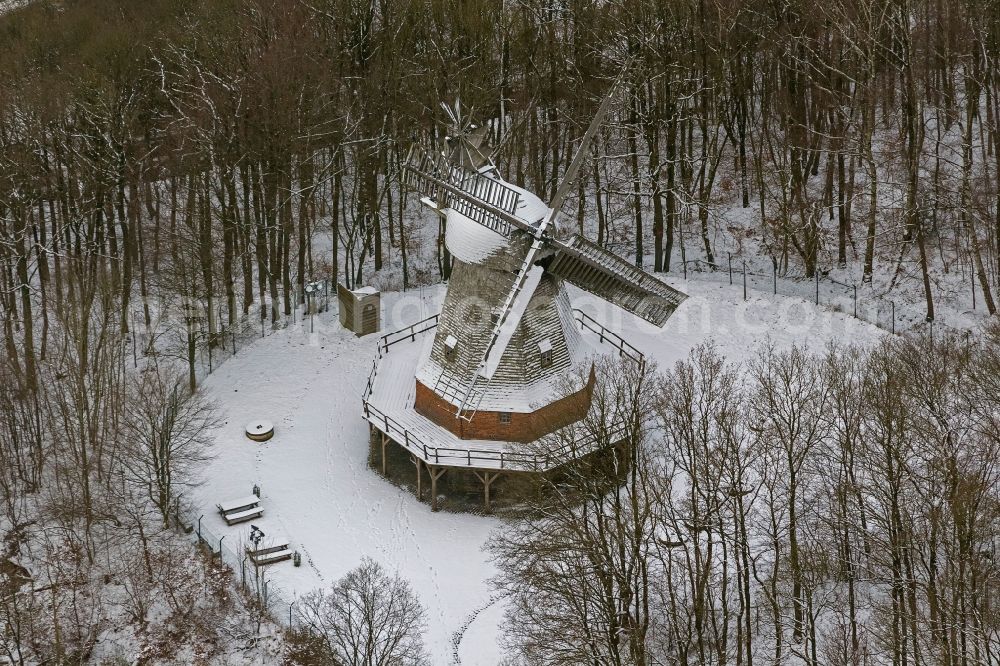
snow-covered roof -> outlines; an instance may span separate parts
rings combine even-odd
[[[527,384],[516,384],[494,381],[477,385],[477,391],[482,391],[482,397],[477,403],[478,410],[491,411],[507,411],[523,413],[530,413],[549,403],[569,387],[579,390],[583,385],[582,377],[579,372],[580,365],[573,365],[552,373],[545,374],[535,381]],[[426,354],[422,357],[415,374],[418,381],[431,388],[435,387],[444,372],[443,368],[429,358],[429,348]],[[442,395],[442,397],[457,407],[462,396]],[[588,343],[587,348],[593,350]]]
[[[544,353],[552,351],[553,347],[550,338],[546,338],[538,343],[539,352]]]
[[[457,258],[468,263],[480,262],[508,246],[509,240],[499,233],[484,226],[451,208],[447,212],[446,244],[450,252]],[[548,206],[538,197],[529,191],[505,181],[493,171],[488,174],[489,179],[497,181],[518,195],[518,202],[512,214],[527,224],[536,225],[550,212]],[[488,196],[485,184],[488,179],[481,179],[471,193],[482,198]]]
[[[515,216],[530,224],[535,225],[543,219],[550,211],[548,205],[532,192],[508,183],[508,186],[520,193],[520,200],[518,206],[515,210]]]
[[[447,212],[447,222],[445,239],[448,249],[455,258],[466,263],[478,263],[501,251],[508,246],[508,240],[498,233],[449,208]]]
[[[359,295],[374,295],[379,293],[378,289],[372,286],[365,286],[352,290],[354,294]]]

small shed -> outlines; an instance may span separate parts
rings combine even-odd
[[[377,332],[380,328],[380,292],[373,287],[362,287],[351,291],[342,285],[338,285],[339,315],[340,322],[343,327],[354,332],[359,336]]]

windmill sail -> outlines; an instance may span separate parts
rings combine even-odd
[[[574,235],[566,243],[551,241],[557,248],[546,267],[547,271],[584,290],[621,307],[631,313],[659,326],[663,325],[673,312],[687,296],[623,259],[578,235]]]
[[[533,232],[532,228],[514,215],[520,200],[519,193],[499,180],[456,164],[442,155],[437,155],[414,144],[404,164],[403,185],[425,197],[438,210],[449,207],[481,225],[509,239],[514,227]]]

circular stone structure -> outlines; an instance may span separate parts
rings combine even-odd
[[[274,432],[273,425],[270,421],[264,420],[256,420],[247,424],[245,430],[247,437],[253,441],[262,442],[266,441],[272,438]]]

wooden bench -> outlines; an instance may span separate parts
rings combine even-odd
[[[254,495],[244,497],[217,504],[218,510],[229,526],[261,517],[263,513],[263,509],[259,505],[260,499]]]
[[[255,507],[250,509],[222,514],[225,520],[230,526],[250,520],[261,517],[263,513],[263,509],[260,507]]]
[[[257,566],[262,566],[293,558],[293,552],[289,547],[287,540],[272,540],[273,545],[255,548],[252,546],[247,546],[246,551],[253,564]]]

